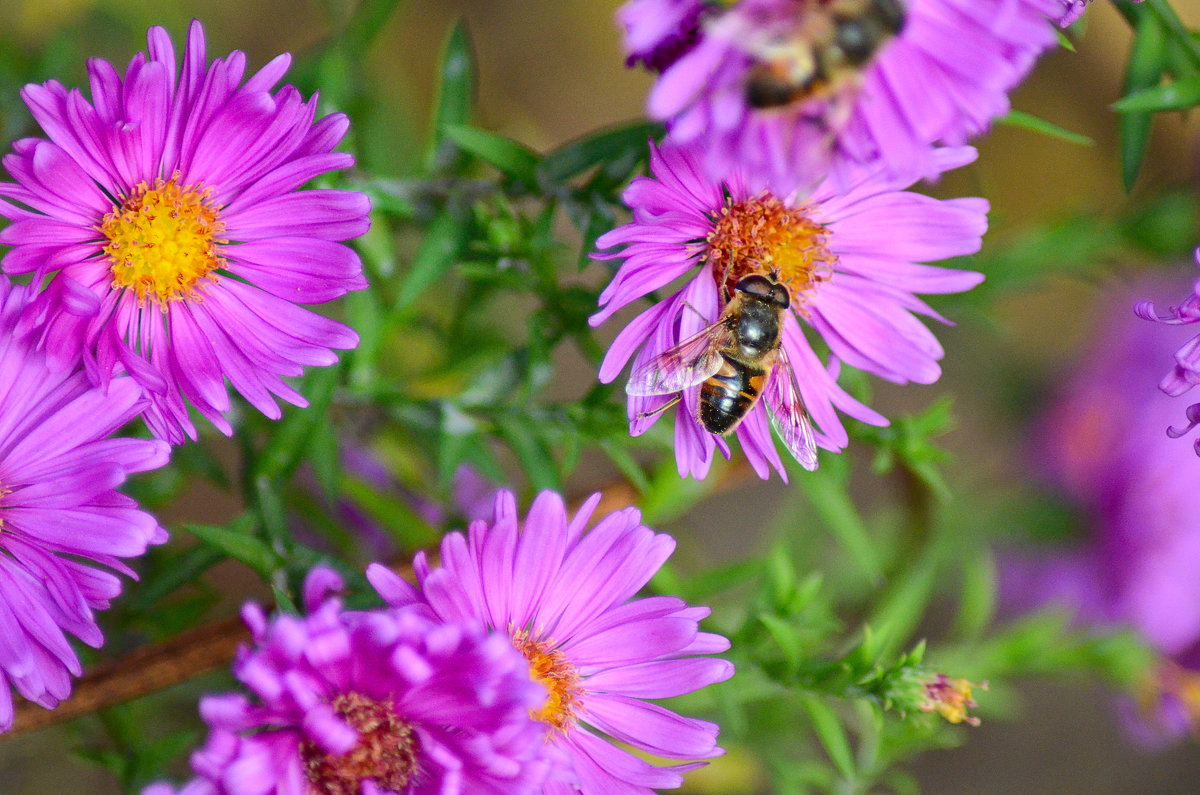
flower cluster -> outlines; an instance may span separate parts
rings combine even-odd
[[[682,773],[704,761],[659,768],[610,743],[605,736],[660,757],[699,761],[721,754],[714,724],[681,716],[642,699],[680,695],[729,678],[733,665],[710,655],[729,648],[725,638],[699,631],[696,623],[709,612],[665,595],[630,601],[673,551],[674,541],[641,525],[633,508],[612,513],[585,533],[599,494],[569,518],[558,494],[542,493],[521,522],[512,493],[498,493],[492,522],[474,521],[466,534],[452,533],[443,540],[440,567],[432,568],[423,553],[415,560],[416,587],[376,563],[367,576],[390,607],[365,613],[346,613],[333,595],[342,582],[328,570],[314,569],[304,587],[308,617],[267,619],[255,605],[243,611],[256,645],[240,655],[233,672],[255,694],[206,697],[200,711],[213,729],[207,744],[191,760],[198,778],[182,790],[188,795],[236,792],[551,793],[652,793],[652,788],[679,787]],[[172,792],[158,784],[146,794]]]

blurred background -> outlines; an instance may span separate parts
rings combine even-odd
[[[993,537],[999,561],[1089,532],[1093,518],[1077,496],[1057,486],[1045,440],[1055,434],[1041,419],[1087,351],[1139,296],[1129,286],[1156,270],[1158,297],[1179,301],[1196,275],[1189,254],[1197,238],[1194,120],[1177,115],[1157,119],[1142,174],[1130,194],[1121,186],[1116,116],[1107,108],[1119,95],[1131,35],[1109,4],[1096,0],[1070,50],[1052,52],[1013,97],[1013,106],[1091,139],[1084,145],[1002,124],[979,143],[980,159],[933,189],[939,196],[980,195],[992,202],[992,228],[977,266],[989,274],[983,298],[940,300],[934,305],[958,325],[936,330],[946,349],[943,381],[931,387],[872,384],[874,405],[887,416],[923,411],[945,394],[953,395],[957,422],[943,440],[954,456],[949,477],[957,512],[977,521],[970,530]],[[477,124],[545,150],[594,129],[639,118],[650,75],[624,68],[613,0],[407,0],[388,18],[384,29],[354,63],[322,62],[323,76],[344,68],[365,73],[365,92],[327,98],[352,115],[360,167],[377,175],[402,177],[419,167],[428,126],[438,51],[453,21],[464,19],[479,59]],[[911,769],[925,793],[1194,793],[1200,753],[1191,739],[1153,749],[1132,740],[1114,694],[1093,682],[1070,685],[1032,677],[982,697],[983,726],[958,734],[963,746],[924,754]],[[145,45],[145,29],[165,25],[178,45],[192,16],[204,22],[211,56],[241,48],[255,69],[280,51],[291,51],[303,76],[307,57],[332,35],[352,2],[227,3],[216,0],[6,0],[0,6],[0,136],[6,142],[36,132],[16,92],[23,82],[53,78],[69,86],[85,84],[85,59],[96,55],[121,64]],[[682,569],[755,552],[772,522],[808,519],[785,485],[742,481],[736,494],[719,495],[664,528],[682,539],[675,559]],[[115,753],[100,740],[101,716],[0,741],[0,793],[118,792],[110,776],[84,759]],[[764,792],[761,772],[735,747],[728,760],[690,781],[691,792]],[[227,680],[215,674],[147,699],[167,729],[192,719],[197,694]],[[223,597],[210,614],[230,614],[243,599],[267,597],[254,578],[230,563],[206,575]],[[886,510],[895,486],[872,478],[869,456],[851,446],[855,495],[863,513]],[[221,523],[239,509],[223,495],[202,493],[161,520]],[[562,400],[581,395],[595,374],[585,360],[563,346],[553,393]],[[585,457],[569,488],[577,497],[612,479],[612,467]],[[1171,2],[1188,26],[1200,26],[1200,0]],[[1137,416],[1098,407],[1100,426],[1134,423]],[[604,282],[605,270],[596,264],[577,277],[593,285]],[[612,322],[598,334],[605,344],[621,324]],[[928,630],[935,634],[946,617],[934,614]],[[1017,262],[1019,279],[998,269]],[[1181,424],[1186,398],[1172,404]]]

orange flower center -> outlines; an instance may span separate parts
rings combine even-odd
[[[218,238],[225,229],[216,210],[209,203],[209,191],[200,184],[180,187],[178,172],[169,180],[157,179],[152,189],[143,181],[134,194],[105,216],[98,229],[108,239],[102,250],[110,261],[113,288],[129,288],[137,294],[139,306],[144,305],[148,297],[162,304],[172,300],[194,297],[196,284],[203,278],[215,281],[213,273],[223,263],[215,247],[227,241]]]
[[[977,685],[963,678],[950,678],[940,673],[924,683],[925,700],[921,707],[923,711],[936,713],[949,722],[954,724],[965,722],[973,726],[978,726],[980,722],[979,718],[969,715],[968,710],[977,706],[972,697],[972,687],[977,686],[986,691],[988,683],[984,682]]]
[[[804,209],[790,209],[772,194],[765,194],[757,198],[736,202],[726,201],[708,238],[708,259],[726,302],[733,297],[735,284],[743,277],[754,274],[773,277],[788,288],[793,305],[802,308],[818,284],[830,278],[838,257],[828,249],[828,229],[811,219]]]
[[[547,700],[541,709],[532,713],[534,718],[550,726],[552,730],[565,734],[576,722],[576,711],[583,692],[579,675],[560,650],[553,649],[553,641],[540,641],[532,638],[527,630],[513,631],[512,639],[515,647],[529,661],[531,677],[547,690]]]
[[[404,792],[410,779],[416,773],[420,744],[412,726],[397,716],[392,705],[385,701],[376,701],[356,693],[345,693],[337,696],[331,704],[334,712],[359,734],[358,742],[349,752],[339,755],[327,754],[310,741],[304,742],[300,748],[310,795],[359,795],[363,781],[369,779],[381,790]]]

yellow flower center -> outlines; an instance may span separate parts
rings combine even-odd
[[[388,791],[404,792],[411,777],[417,773],[420,742],[411,725],[397,716],[390,701],[378,701],[356,693],[344,693],[337,696],[331,703],[332,710],[359,734],[358,741],[350,751],[342,755],[327,754],[309,740],[302,743],[300,751],[310,795],[360,795],[363,781],[370,779],[378,787]]]
[[[223,263],[215,247],[227,241],[218,238],[225,229],[216,210],[209,203],[209,191],[198,184],[180,187],[178,172],[169,180],[157,179],[153,188],[142,182],[133,196],[107,214],[98,228],[108,241],[102,249],[110,260],[113,288],[129,288],[137,294],[139,306],[144,305],[148,297],[164,305],[169,301],[194,297],[195,286],[203,277],[215,281],[214,271]]]
[[[788,288],[793,305],[802,310],[813,289],[821,282],[830,279],[838,257],[828,249],[828,230],[811,219],[804,209],[790,209],[772,194],[765,194],[759,197],[734,203],[730,201],[723,207],[708,238],[708,259],[726,302],[733,297],[735,284],[743,277],[754,274],[772,277]]]
[[[968,709],[978,706],[972,698],[973,683],[963,678],[950,678],[940,673],[924,683],[925,700],[921,707],[923,711],[936,713],[952,724],[964,722],[977,727],[980,722],[979,718],[968,715]],[[987,690],[987,682],[976,685],[983,690]]]
[[[576,722],[576,709],[583,692],[579,675],[561,651],[554,649],[552,641],[540,641],[532,638],[527,630],[513,631],[512,639],[515,648],[523,654],[529,662],[531,677],[547,690],[547,700],[541,709],[531,713],[535,719],[547,724],[555,731],[565,734]]]

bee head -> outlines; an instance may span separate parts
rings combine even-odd
[[[759,298],[775,305],[781,309],[787,309],[790,305],[790,296],[788,290],[778,282],[765,276],[755,274],[744,277],[738,281],[735,287],[735,291]]]

